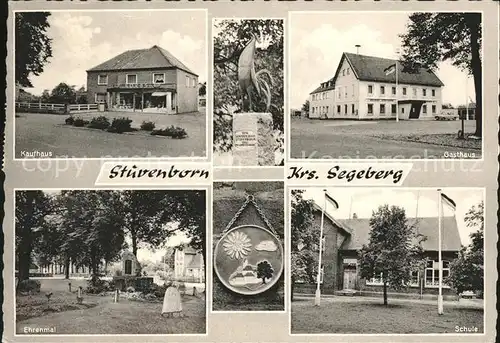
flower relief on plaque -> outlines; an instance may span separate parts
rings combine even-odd
[[[226,227],[214,250],[214,266],[216,274],[223,285],[234,292],[245,295],[254,295],[264,292],[276,284],[283,270],[283,248],[277,233],[258,206],[253,196],[249,195],[244,203]],[[252,204],[267,227],[262,227],[258,225],[250,224],[233,227],[234,223],[248,206]]]

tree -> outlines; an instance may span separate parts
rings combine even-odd
[[[202,252],[202,256],[205,263],[206,255],[206,196],[205,191],[191,190],[179,190],[175,191],[169,191],[169,196],[166,204],[168,221],[177,223],[176,230],[181,230],[191,239],[190,246],[195,249]]]
[[[463,246],[459,253],[459,257],[450,264],[450,275],[446,281],[459,294],[465,291],[474,291],[478,292],[482,295],[484,288],[484,203],[482,202],[476,206],[474,206],[466,213],[465,220],[467,227],[476,228],[478,230],[470,234],[471,242],[468,246]]]
[[[262,279],[262,283],[265,284],[266,282],[266,278],[269,279],[273,276],[274,271],[271,265],[268,261],[264,260],[264,261],[258,263],[257,266],[257,278],[258,278]]]
[[[204,82],[199,88],[199,96],[205,96],[206,94],[206,82]]]
[[[106,190],[92,191],[66,191],[62,192],[65,209],[63,214],[65,231],[65,239],[61,249],[61,254],[68,254],[75,259],[76,264],[90,266],[93,280],[97,280],[100,272],[99,267],[102,261],[111,262],[117,260],[121,251],[125,247],[124,222],[123,217],[117,209],[121,201],[119,192]],[[70,249],[77,249],[76,253]]]
[[[219,32],[214,38],[214,151],[230,151],[232,147],[232,113],[241,111],[241,100],[239,89],[237,72],[238,68],[238,58],[243,49],[250,40],[253,34],[259,37],[261,32],[270,39],[270,46],[265,50],[256,50],[255,70],[268,69],[274,81],[271,85],[271,107],[270,111],[273,117],[273,124],[276,131],[283,132],[284,96],[283,83],[283,22],[279,20],[221,20],[216,25]],[[252,110],[256,112],[265,112],[265,103],[256,103]],[[253,95],[254,99],[258,99],[257,95]],[[280,149],[278,143],[276,149]]]
[[[449,103],[444,103],[446,104],[442,104],[442,108],[445,109],[453,109],[453,105]]]
[[[51,92],[50,101],[54,103],[73,104],[76,102],[76,92],[74,88],[70,86],[65,83],[59,83]]]
[[[309,117],[310,105],[310,104],[309,100],[306,100],[302,106],[301,110],[306,114],[306,117]]]
[[[116,210],[121,212],[124,219],[124,231],[129,234],[132,245],[132,252],[136,257],[138,246],[142,243],[153,248],[157,248],[164,244],[167,238],[173,233],[175,228],[170,228],[165,225],[171,221],[169,207],[169,198],[174,191],[133,190],[126,190],[121,193],[121,203]]]
[[[16,191],[15,196],[16,201],[15,206],[15,217],[16,255],[18,267],[18,280],[21,281],[29,279],[29,271],[32,260],[32,253],[37,241],[44,229],[45,225],[45,217],[49,212],[51,208],[51,198],[41,191],[33,191]]]
[[[46,103],[50,102],[50,91],[47,89],[45,89],[45,91],[44,89],[40,98],[40,101],[44,103]]]
[[[291,229],[291,297],[292,301],[295,282],[299,280],[309,282],[314,282],[316,277],[318,261],[318,246],[320,231],[318,227],[313,225],[314,221],[314,217],[313,213],[314,207],[314,201],[303,199],[303,190],[292,190]]]
[[[23,87],[33,87],[29,77],[32,75],[40,75],[43,71],[46,64],[52,55],[51,38],[48,37],[47,30],[50,26],[48,19],[51,13],[45,12],[17,12],[15,15],[15,75],[16,83]]]
[[[474,136],[482,137],[482,81],[481,46],[482,42],[481,13],[475,12],[447,13],[427,13],[415,13],[410,15],[406,33],[401,35],[403,50],[402,58],[403,68],[408,71],[414,71],[420,66],[434,71],[437,67],[438,62],[449,60],[455,66],[473,75],[476,100],[476,128]]]
[[[375,276],[380,277],[383,283],[383,291],[384,305],[388,305],[387,294],[387,288],[401,289],[410,283],[411,272],[414,268],[422,259],[422,249],[420,245],[414,243],[415,239],[420,239],[422,238],[414,233],[414,226],[408,223],[404,209],[394,206],[383,205],[378,208],[377,212],[374,212],[370,220],[370,239],[368,244],[363,246],[359,253],[361,277],[369,279]]]

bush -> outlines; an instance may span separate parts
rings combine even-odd
[[[19,283],[18,286],[18,290],[22,292],[36,293],[40,293],[41,283],[39,282],[41,281],[28,279],[29,280],[24,280]]]
[[[103,116],[98,116],[100,117],[96,117],[92,118],[92,119],[88,126],[90,128],[94,128],[104,130],[108,129],[110,125],[110,123],[107,117]]]
[[[155,127],[155,123],[150,121],[143,121],[141,125],[141,130],[148,131],[153,131]]]
[[[65,119],[65,123],[68,125],[73,125],[74,123],[74,118],[71,116]]]
[[[171,126],[172,127],[164,128],[166,129],[153,130],[150,135],[156,135],[170,137],[176,139],[182,139],[186,137],[187,137],[187,133],[184,128]]]
[[[129,132],[134,131],[131,126],[132,120],[128,118],[123,117],[121,118],[114,118],[110,126],[107,130],[108,130],[108,132],[118,133]]]
[[[78,127],[83,127],[89,124],[89,121],[84,120],[81,118],[75,118],[73,122],[73,126]]]
[[[154,288],[152,294],[154,294],[155,297],[159,298],[163,298],[165,294],[167,288],[165,284],[161,286],[154,284]]]
[[[109,284],[107,281],[99,279],[98,277],[92,277],[91,279],[87,281],[87,285],[86,292],[90,294],[99,294],[105,292],[109,290]]]

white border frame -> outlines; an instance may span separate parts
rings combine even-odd
[[[208,256],[211,252],[210,241],[207,234],[211,232],[210,220],[212,213],[212,204],[208,204],[208,200],[212,198],[212,187],[208,186],[203,187],[194,185],[192,186],[157,186],[157,188],[125,187],[82,188],[38,188],[34,187],[24,188],[13,188],[12,192],[14,213],[16,206],[15,196],[17,191],[58,191],[71,190],[82,191],[87,190],[94,191],[113,190],[117,191],[132,190],[154,191],[161,190],[167,191],[186,190],[197,190],[205,192],[205,209],[206,213],[205,228],[205,233],[206,237],[205,244],[205,252],[207,256],[204,257],[205,271],[205,333],[181,334],[87,334],[18,334],[17,329],[16,296],[14,295],[13,307],[14,319],[12,324],[3,322],[8,325],[13,325],[13,337],[26,337],[29,339],[33,337],[58,337],[57,340],[61,337],[111,337],[115,336],[120,337],[173,337],[177,336],[200,337],[207,337],[209,334],[209,306],[208,302],[212,301],[211,296],[209,299],[208,274]],[[15,261],[16,254],[15,243],[16,238],[15,231],[15,212],[13,218],[13,238],[12,242],[13,246],[11,259]],[[4,273],[12,272],[13,280],[12,280],[14,292],[16,288],[15,267],[12,263],[12,271],[4,267]]]
[[[220,17],[212,16],[211,31],[211,50],[212,72],[211,78],[212,86],[211,102],[213,107],[214,99],[213,87],[214,81],[214,72],[213,63],[214,57],[213,42],[215,37],[213,31],[215,21],[227,20],[236,21],[269,20],[283,21],[283,97],[284,101],[283,108],[284,113],[283,118],[284,151],[283,156],[284,165],[285,166],[288,158],[287,153],[287,135],[286,124],[288,109],[288,98],[287,94],[288,88],[287,69],[288,57],[287,59],[288,49],[287,41],[288,37],[287,30],[288,32],[288,23],[289,14],[282,17]],[[213,168],[227,169],[231,170],[242,169],[264,169],[268,170],[271,168],[284,168],[284,166],[277,165],[261,166],[223,165],[217,165],[213,163],[214,158],[212,157]],[[212,156],[216,155],[214,150],[213,152],[213,129],[212,131]],[[212,114],[212,123],[215,118]],[[255,311],[250,312],[255,314]],[[233,156],[231,152],[231,159]]]
[[[84,160],[111,161],[118,160],[122,161],[133,160],[160,160],[176,162],[191,161],[206,161],[211,162],[209,158],[213,157],[212,150],[212,141],[209,136],[213,134],[212,126],[209,127],[212,109],[212,103],[207,104],[205,114],[205,156],[180,157],[151,157],[147,156],[141,157],[73,157],[37,158],[16,158],[16,135],[15,131],[16,119],[14,116],[12,125],[13,139],[12,145],[13,161],[43,161],[48,160],[52,161],[63,160]],[[9,10],[11,17],[10,27],[7,21],[7,29],[15,27],[15,14],[21,12],[41,12],[46,11],[51,13],[58,12],[75,12],[79,13],[88,12],[184,12],[203,12],[205,23],[205,65],[207,84],[210,78],[209,65],[209,52],[212,45],[209,41],[209,31],[208,8],[202,8],[144,8],[130,9],[126,8],[108,9],[81,9],[69,8],[67,9],[39,9],[33,10],[19,9]],[[13,39],[12,43],[8,43],[13,55],[11,65],[13,72],[10,80],[11,84],[7,81],[7,91],[12,88],[13,92],[11,102],[14,113],[16,100],[15,95],[15,34],[15,30],[12,29]],[[212,86],[209,91],[212,92]]]
[[[386,10],[380,11],[354,10],[330,11],[332,10],[319,11],[315,10],[309,11],[288,11],[288,24],[287,31],[291,40],[292,30],[292,18],[294,14],[300,14],[304,15],[311,14],[328,14],[332,15],[349,13],[353,14],[368,13],[380,14],[381,13],[447,13],[481,13],[481,37],[482,43],[481,47],[482,85],[482,110],[485,102],[484,95],[485,83],[484,78],[485,74],[484,70],[485,66],[484,60],[485,42],[484,35],[485,31],[484,26],[484,10],[457,10],[453,11],[449,10],[427,10],[419,9],[426,6],[416,5],[414,9],[408,10],[398,10],[390,11]],[[349,159],[334,158],[330,159],[322,158],[292,158],[291,153],[291,148],[286,157],[287,163],[315,163],[328,162],[332,163],[345,162],[368,162],[373,163],[373,161],[382,162],[410,162],[431,161],[435,162],[450,161],[476,161],[484,162],[485,148],[485,133],[484,114],[483,112],[482,125],[481,154],[481,159],[476,158],[464,159],[457,158],[409,159],[411,158],[399,159],[391,159],[383,158],[379,159],[361,158],[357,159],[353,158]],[[285,139],[288,147],[291,147],[291,120],[289,127],[284,129],[287,134]],[[288,53],[288,63],[289,69],[287,75],[289,75],[288,84],[292,84],[292,70],[290,53]],[[286,102],[289,104],[291,99],[288,97]],[[451,150],[460,148],[449,147]],[[285,112],[285,117],[291,115]]]
[[[413,333],[409,334],[395,333],[354,333],[292,333],[292,303],[289,297],[290,305],[290,310],[288,314],[288,335],[295,337],[327,337],[331,338],[336,337],[347,337],[351,338],[356,336],[361,337],[376,337],[380,338],[391,337],[400,337],[407,342],[410,337],[418,341],[418,337],[420,338],[433,336],[440,337],[461,337],[465,336],[476,337],[487,337],[487,324],[486,315],[487,311],[486,296],[483,296],[483,333]],[[487,210],[486,201],[486,187],[406,187],[388,186],[383,189],[402,191],[431,190],[436,190],[439,188],[443,190],[481,190],[484,207],[484,212],[485,228],[486,228]],[[289,218],[290,218],[292,208],[291,201],[291,191],[297,189],[308,189],[312,188],[321,189],[326,188],[320,186],[293,186],[291,185],[286,187],[287,193],[290,197],[288,204],[289,208]],[[368,186],[363,187],[351,186],[334,186],[328,185],[327,188],[331,188],[357,190],[375,188]],[[484,270],[490,269],[490,262],[485,257],[484,262]],[[484,231],[484,242],[487,241],[489,234],[486,229]],[[288,259],[291,271],[291,250]],[[291,282],[288,283],[289,293],[291,296]],[[289,235],[289,244],[291,247],[291,235]],[[290,219],[288,221],[291,226]]]

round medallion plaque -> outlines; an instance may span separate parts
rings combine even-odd
[[[237,293],[245,295],[253,295],[261,293],[272,287],[279,279],[283,270],[283,248],[281,243],[277,236],[268,229],[255,225],[243,225],[227,230],[223,235],[216,245],[214,252],[214,267],[219,280],[229,289]]]

